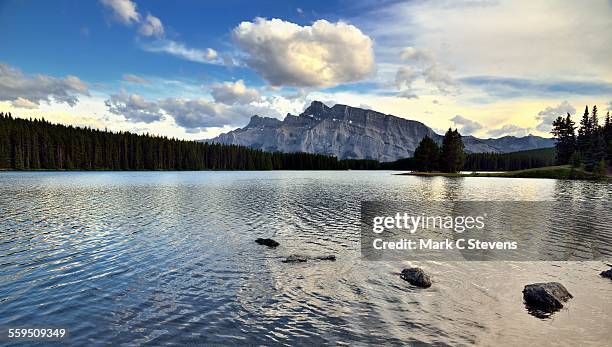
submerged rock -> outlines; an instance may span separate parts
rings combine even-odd
[[[323,256],[319,256],[314,259],[320,260],[333,261],[337,260],[335,255],[325,255]]]
[[[523,297],[526,304],[529,308],[538,310],[547,313],[551,313],[563,308],[563,304],[573,297],[562,284],[555,282],[550,282],[548,283],[538,283],[526,285],[523,290]],[[536,316],[540,316],[537,313]]]
[[[298,255],[291,255],[281,262],[286,263],[290,263],[303,262],[307,262],[308,258],[306,256]]]
[[[429,276],[420,268],[409,268],[402,270],[400,276],[403,280],[407,281],[411,284],[423,288],[427,288],[431,286],[432,282]]]
[[[273,248],[279,246],[279,243],[276,241],[272,239],[266,238],[267,239],[262,238],[258,238],[254,241],[257,243],[261,245],[264,245]]]
[[[610,269],[605,271],[604,271],[600,273],[600,276],[607,278],[612,279],[612,269]]]

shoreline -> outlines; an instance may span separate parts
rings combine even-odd
[[[465,173],[424,172],[414,171],[401,173],[395,175],[404,176],[431,177],[482,177],[505,178],[525,178],[548,179],[583,180],[607,182],[612,181],[612,177],[609,173],[607,176],[599,178],[594,177],[592,173],[577,169],[572,170],[570,166],[565,165],[563,166],[554,166],[513,171],[491,172],[481,173],[477,172]]]

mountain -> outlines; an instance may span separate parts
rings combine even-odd
[[[220,135],[208,141],[220,143],[242,145],[267,151],[296,152],[316,153],[336,156],[341,159],[373,159],[385,162],[412,156],[415,148],[426,134],[440,144],[443,138],[423,123],[373,111],[339,104],[329,107],[318,101],[314,101],[299,117],[288,113],[284,120],[254,115],[247,126]],[[462,137],[467,152],[486,152],[501,153],[554,146],[554,140],[529,135],[521,138],[508,136],[497,139],[480,139],[470,136]]]

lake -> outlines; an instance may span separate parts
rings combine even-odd
[[[218,343],[223,344],[379,344],[422,343],[446,345],[484,344],[540,345],[554,343],[600,346],[612,342],[612,281],[598,276],[607,267],[603,261],[565,262],[501,262],[365,261],[360,258],[360,202],[366,200],[597,200],[612,201],[612,184],[594,182],[495,178],[459,178],[396,176],[387,171],[274,172],[0,172],[0,326],[59,326],[69,328],[70,342],[77,345]],[[522,301],[522,288],[526,283],[561,281],[574,296],[566,307],[545,320],[529,315]],[[431,274],[435,284],[429,289],[416,289],[399,278],[400,270],[409,266],[420,266]],[[280,261],[290,254],[336,254],[337,261],[287,264]],[[257,237],[272,237],[282,244],[274,250],[253,243]]]

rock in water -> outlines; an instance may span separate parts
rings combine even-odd
[[[298,255],[291,255],[281,262],[286,263],[292,263],[303,262],[307,262],[308,258],[304,256]]]
[[[610,269],[605,271],[604,271],[600,273],[601,276],[607,278],[612,279],[612,269]]]
[[[429,288],[432,284],[430,277],[420,268],[409,268],[402,270],[400,276],[403,280],[407,281],[413,285],[423,288]]]
[[[259,238],[255,240],[255,242],[261,245],[264,245],[273,248],[279,246],[279,243],[276,241],[272,239],[266,238],[268,239],[261,238]]]
[[[324,256],[320,256],[316,257],[317,260],[321,260],[334,261],[336,260],[336,256],[334,255],[326,255]]]
[[[547,313],[551,313],[562,308],[564,303],[573,297],[562,284],[555,282],[551,282],[547,283],[538,283],[526,285],[523,290],[523,297],[526,304],[530,307]]]

